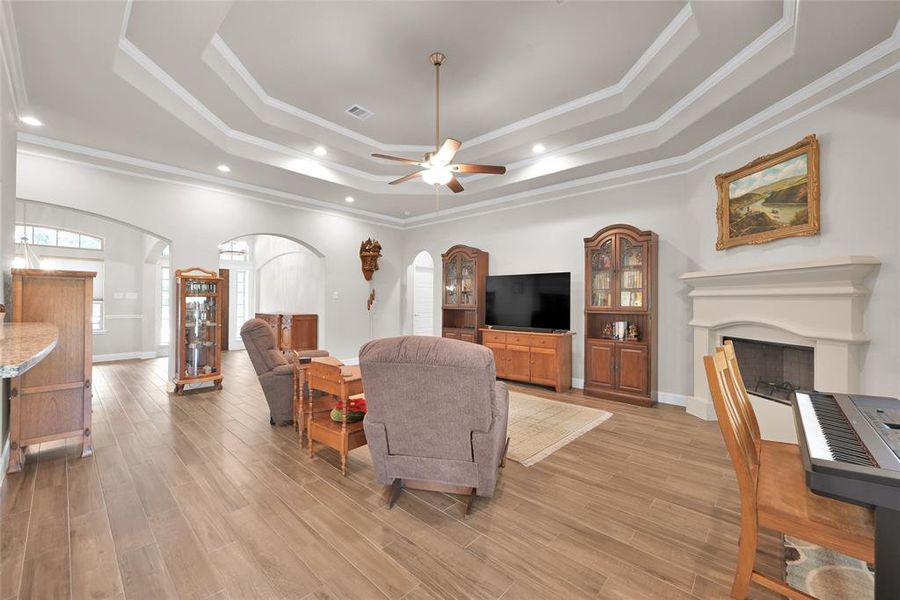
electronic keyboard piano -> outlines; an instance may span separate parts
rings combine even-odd
[[[900,600],[900,400],[884,397],[797,391],[793,403],[793,408],[800,449],[809,489],[815,493],[844,501],[875,507],[876,600]]]

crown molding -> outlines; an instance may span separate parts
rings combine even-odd
[[[894,60],[882,69],[847,87],[836,90],[813,105],[733,144],[722,154],[710,155],[714,151],[763,126],[768,122],[900,49],[900,23],[891,37],[803,88],[692,150],[681,155],[475,203],[407,218],[398,218],[351,207],[334,205],[320,200],[146,160],[24,133],[18,133],[20,142],[76,154],[86,159],[78,159],[44,154],[20,147],[18,152],[100,168],[112,172],[218,191],[226,190],[242,197],[301,210],[311,210],[329,214],[340,213],[364,222],[400,229],[411,229],[477,217],[497,212],[516,209],[654,181],[690,173],[721,157],[774,132],[900,70],[900,59]],[[216,184],[216,188],[172,178],[152,175],[134,170],[136,168]],[[99,164],[97,159],[133,167],[125,169]],[[244,191],[291,201],[287,202],[246,195]],[[516,200],[527,201],[512,204]]]
[[[11,2],[0,2],[0,54],[8,84],[11,90],[14,111],[18,117],[21,113],[29,104],[23,72]]]
[[[688,25],[694,26],[694,40],[696,36],[696,25],[691,4],[687,3],[675,16],[619,81],[612,85],[509,124],[462,142],[468,150],[487,142],[610,98],[625,96],[639,77],[663,51],[681,30]],[[434,149],[429,145],[415,145],[389,144],[364,135],[269,95],[221,36],[215,33],[208,48],[218,54],[221,62],[215,63],[209,59],[205,61],[237,95],[242,97],[229,82],[229,78],[217,69],[216,64],[226,65],[246,86],[261,105],[308,122],[365,145],[371,150],[382,152],[426,152]],[[247,104],[264,122],[264,111],[256,110]],[[627,107],[631,102],[623,102],[620,111]],[[796,0],[784,0],[791,3]]]
[[[175,114],[201,135],[224,150],[235,155],[366,192],[377,194],[383,193],[383,184],[392,180],[397,176],[381,176],[323,159],[253,135],[233,130],[125,37],[119,40],[118,49],[148,74],[157,82],[200,117],[204,125],[213,125],[214,130],[191,125],[189,116]],[[598,148],[640,136],[648,137],[643,143],[654,147],[677,133],[672,120],[696,106],[698,99],[715,93],[717,87],[788,32],[795,32],[798,0],[782,0],[782,17],[773,25],[654,121],[578,143],[540,157],[532,157],[507,165],[509,174],[519,173],[521,181],[597,162],[594,157],[585,157],[580,161],[554,171],[540,172],[531,176],[521,173],[523,169],[537,165],[540,160],[554,159]],[[688,4],[657,39],[657,47],[651,46],[639,62],[619,83],[626,89],[684,24],[693,21],[693,13]],[[146,89],[147,77],[131,74],[116,60],[116,69],[120,75],[156,101],[165,104]],[[246,85],[254,94],[265,93],[233,53],[228,49],[236,64],[250,79]],[[793,53],[793,36],[787,43],[774,49],[778,65]],[[586,98],[595,102],[613,92],[602,90]],[[393,190],[393,194],[424,195],[411,188]],[[485,192],[511,182],[508,178],[478,191]],[[466,178],[470,182],[486,179],[482,174]],[[668,125],[675,130],[662,135],[658,134]],[[275,156],[262,157],[259,152],[269,152]],[[216,45],[228,47],[220,37]],[[126,9],[125,19],[129,18],[130,10]],[[126,21],[121,31],[128,31]],[[343,177],[338,173],[342,173],[357,181]],[[285,159],[292,161],[286,166]]]
[[[219,177],[205,173],[99,149],[65,142],[28,133],[19,132],[17,153],[88,166],[115,173],[181,185],[188,185],[206,190],[230,194],[257,201],[294,209],[340,216],[371,224],[400,229],[404,219],[353,207],[337,205],[324,201],[267,187]],[[73,154],[80,158],[43,153],[33,149],[22,147],[22,143]],[[114,163],[128,168],[110,166],[104,162]]]
[[[811,106],[757,133],[730,146],[726,152],[710,156],[710,153],[735,140],[871,64],[876,60],[900,48],[900,37],[896,30],[894,36],[802,89],[699,146],[684,154],[549,186],[408,218],[404,220],[406,229],[416,228],[487,215],[492,213],[556,201],[691,173],[717,159],[741,148],[870,85],[900,70],[900,59],[853,85],[839,90]],[[522,203],[510,204],[515,201],[538,195],[566,192],[580,186],[593,186]],[[608,182],[666,169],[676,169],[661,174],[612,183]]]

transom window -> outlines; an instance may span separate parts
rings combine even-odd
[[[16,243],[27,243],[38,246],[69,248],[88,250],[103,250],[103,242],[101,238],[67,230],[44,226],[17,224],[15,228],[15,237]]]

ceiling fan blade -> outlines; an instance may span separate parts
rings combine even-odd
[[[416,160],[399,157],[377,153],[374,153],[370,155],[376,158],[389,160],[417,166],[423,166],[421,162]]]
[[[476,173],[499,174],[506,174],[506,166],[483,165],[475,164],[456,164],[454,165],[448,165],[448,167],[452,172],[465,173]]]
[[[396,185],[408,181],[421,177],[422,171],[417,171],[419,172],[412,173],[408,175],[395,180],[388,183],[391,185]]]
[[[463,192],[464,188],[456,177],[452,177],[446,184],[449,189],[455,193]]]
[[[461,146],[461,142],[452,138],[447,138],[438,151],[431,157],[431,163],[446,165],[451,161]]]

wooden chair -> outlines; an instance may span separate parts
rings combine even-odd
[[[754,569],[760,527],[772,530],[869,562],[874,562],[874,515],[871,509],[815,495],[808,490],[798,445],[762,441],[753,411],[737,369],[730,366],[725,349],[720,349],[713,355],[704,357],[705,369],[719,424],[736,473],[741,499],[741,528],[738,559],[731,595],[737,600],[746,598],[751,582],[793,599],[814,600],[812,596],[793,588]]]
[[[305,370],[310,392],[306,417],[309,455],[314,457],[314,441],[318,441],[339,451],[341,458],[341,473],[346,476],[346,464],[349,451],[367,444],[362,422],[348,423],[346,409],[341,423],[334,422],[330,417],[330,411],[317,411],[313,391],[317,390],[325,393],[332,402],[340,400],[347,407],[350,397],[363,393],[361,373],[358,366],[345,366],[335,358],[314,358]]]

